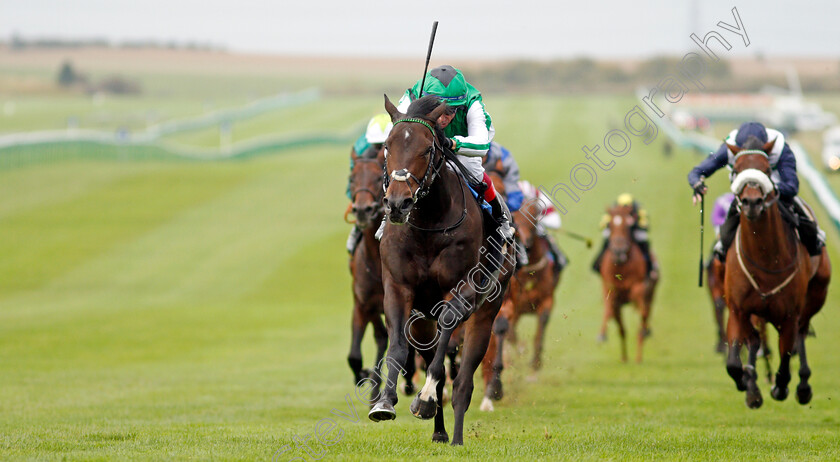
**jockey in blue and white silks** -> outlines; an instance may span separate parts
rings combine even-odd
[[[810,255],[820,255],[823,244],[824,235],[817,227],[798,199],[799,182],[796,170],[796,159],[783,134],[776,130],[766,128],[758,122],[745,122],[737,130],[733,130],[717,150],[706,159],[691,170],[688,175],[689,185],[693,188],[695,202],[708,191],[703,180],[725,166],[733,167],[735,156],[727,145],[742,146],[751,136],[763,143],[775,140],[773,147],[767,156],[772,169],[770,178],[778,191],[780,203],[784,217],[785,211],[794,213],[797,217],[792,220],[796,224],[802,241]],[[733,201],[726,219],[720,229],[720,236],[722,247],[717,254],[721,261],[725,261],[726,252],[733,240],[739,223],[739,212],[737,201]]]
[[[493,140],[486,155],[483,156],[482,164],[485,171],[496,171],[501,175],[505,189],[505,197],[507,206],[511,212],[519,210],[523,200],[523,193],[519,186],[520,172],[518,165],[510,151],[506,148]]]

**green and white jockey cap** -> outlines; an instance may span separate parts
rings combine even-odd
[[[372,117],[368,124],[365,136],[368,143],[373,144],[379,144],[384,143],[393,127],[393,124],[389,115],[384,113]]]
[[[419,91],[421,82],[419,80],[411,90],[412,95],[416,97],[420,94],[420,97],[430,95],[438,97],[444,102],[451,106],[460,106],[466,104],[468,93],[467,83],[460,70],[448,65],[444,65],[433,69],[427,74],[422,95]]]

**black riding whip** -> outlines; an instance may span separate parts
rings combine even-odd
[[[704,249],[703,241],[704,233],[704,209],[705,195],[701,193],[700,210],[700,253],[699,270],[699,274],[698,287],[703,287],[703,271],[704,267],[703,263]]]
[[[425,78],[427,73],[436,33],[436,30],[438,25],[438,21],[434,21],[430,38],[424,70],[423,75],[421,81],[421,86],[419,90],[419,94],[416,96],[419,98],[423,96],[424,87],[425,83]]]

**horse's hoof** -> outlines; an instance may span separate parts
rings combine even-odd
[[[436,415],[437,407],[436,399],[432,398],[428,401],[424,401],[420,399],[420,395],[418,394],[411,403],[410,408],[410,412],[416,417],[425,420],[431,419]]]
[[[757,409],[761,407],[763,403],[763,399],[759,390],[757,388],[754,393],[747,393],[746,399],[746,403],[749,408],[753,409]]]
[[[648,338],[652,336],[652,330],[649,328],[647,328],[643,330],[642,335],[643,333],[643,338]]]
[[[409,395],[409,396],[414,394],[416,390],[414,383],[411,381],[409,381],[405,383],[404,388],[403,390],[405,395]]]
[[[806,385],[800,384],[797,388],[797,402],[802,405],[808,404],[811,400],[813,395],[810,385]]]
[[[445,431],[443,432],[434,432],[432,437],[432,441],[434,442],[441,443],[448,443],[449,439],[448,435]]]
[[[722,341],[719,341],[715,349],[716,354],[717,353],[726,353],[727,350],[726,343]]]
[[[494,410],[494,406],[491,399],[486,396],[483,397],[479,410],[485,412],[493,412]]]
[[[390,403],[386,402],[379,401],[372,407],[368,415],[369,419],[375,422],[390,420],[394,420],[396,417],[396,413],[393,406]]]
[[[788,397],[789,391],[788,387],[781,388],[774,386],[771,390],[771,395],[775,400],[780,401],[784,401]]]
[[[597,342],[600,343],[605,343],[607,340],[607,335],[602,333],[597,336]]]
[[[741,392],[746,391],[747,388],[744,382],[745,377],[742,368],[735,366],[727,366],[727,371],[730,376],[734,381],[736,385],[737,390]]]
[[[500,379],[496,378],[491,380],[490,384],[490,390],[489,397],[493,400],[498,401],[502,399],[504,395],[503,387],[502,383]]]

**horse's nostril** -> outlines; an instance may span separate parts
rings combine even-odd
[[[368,213],[372,213],[374,209],[374,206],[371,204],[368,205],[364,207],[364,212]]]
[[[406,210],[410,208],[413,202],[411,198],[404,198],[400,204],[400,209],[402,210]]]

